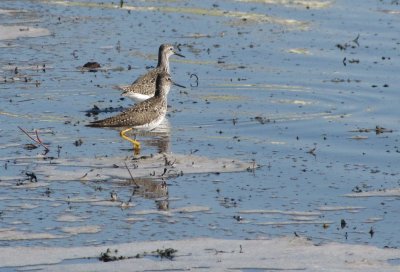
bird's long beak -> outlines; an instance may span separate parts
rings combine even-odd
[[[172,82],[172,84],[181,88],[187,88],[185,86],[178,84],[174,82]]]
[[[176,52],[175,50],[174,53],[174,54],[180,57],[186,58],[185,57],[185,56]]]

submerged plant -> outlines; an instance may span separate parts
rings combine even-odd
[[[170,260],[172,260],[175,256],[175,252],[176,254],[177,250],[172,248],[168,248],[166,249],[158,249],[155,251],[152,252],[156,254],[156,256],[157,256],[161,258],[161,259],[166,258]]]

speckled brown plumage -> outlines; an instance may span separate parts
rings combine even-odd
[[[119,89],[124,90],[122,94],[126,96],[130,96],[131,93],[136,93],[151,96],[153,96],[155,92],[155,85],[156,78],[158,73],[163,72],[168,72],[162,67],[156,67],[144,75],[141,76],[132,83],[131,85],[122,87]]]
[[[94,127],[130,127],[138,129],[149,130],[153,129],[161,123],[165,116],[167,109],[167,95],[170,89],[172,82],[171,78],[167,72],[163,72],[158,74],[156,81],[156,91],[154,96],[144,101],[137,104],[123,112],[115,116],[92,122],[87,126]]]
[[[175,51],[173,46],[169,44],[163,44],[159,47],[158,58],[158,62],[157,67],[151,70],[147,73],[141,76],[137,79],[129,86],[121,86],[117,87],[124,92],[122,94],[131,98],[138,101],[142,101],[154,95],[156,87],[155,82],[158,74],[162,72],[170,73],[169,64],[169,57],[172,55],[176,55],[181,57],[185,57]]]

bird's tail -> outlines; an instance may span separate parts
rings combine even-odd
[[[125,92],[128,90],[129,86],[130,85],[117,85],[115,86],[114,86],[111,88]]]

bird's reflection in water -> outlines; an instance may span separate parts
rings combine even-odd
[[[136,178],[128,180],[123,184],[126,185],[133,186],[133,190],[131,198],[139,196],[148,199],[154,199],[156,204],[157,209],[160,210],[165,211],[169,209],[168,190],[167,182],[163,179],[139,178]]]
[[[156,147],[158,153],[165,153],[169,152],[170,142],[170,123],[166,117],[159,126],[154,129],[150,131],[136,131],[134,129],[131,133],[131,137],[133,135],[141,142],[146,146]]]
[[[163,199],[165,200],[157,200],[155,201],[157,206],[157,210],[161,211],[165,211],[169,210],[169,203],[168,199]]]

